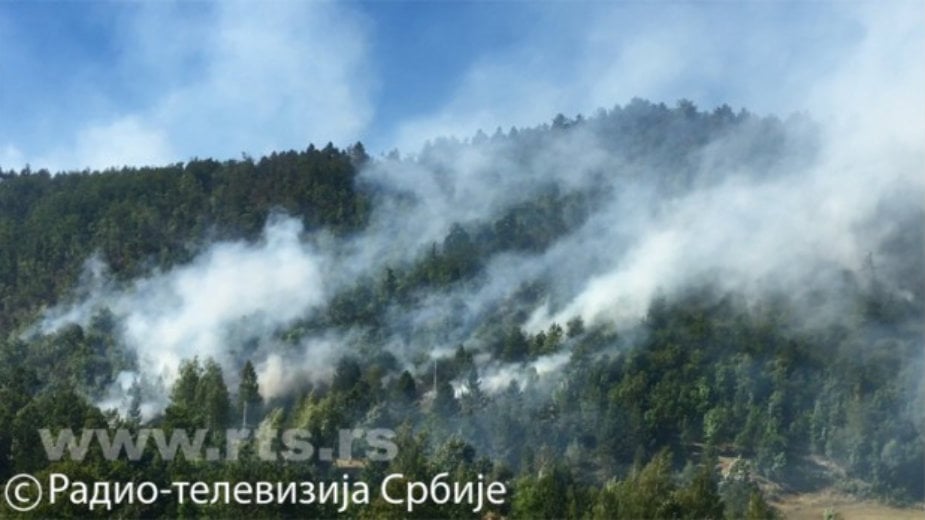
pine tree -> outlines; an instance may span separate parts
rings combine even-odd
[[[471,414],[479,410],[483,405],[485,401],[485,397],[484,393],[481,389],[481,382],[476,368],[473,365],[468,372],[466,380],[466,384],[467,392],[462,399],[463,403],[463,409],[467,414]]]
[[[395,387],[395,391],[400,399],[406,403],[412,403],[417,397],[417,393],[416,384],[413,378],[409,372],[405,369],[399,377]]]
[[[204,425],[211,430],[212,434],[217,434],[229,424],[231,407],[227,388],[225,384],[221,368],[214,360],[209,359],[206,363],[197,390],[197,401],[202,409]]]
[[[454,415],[459,412],[459,405],[454,396],[453,388],[447,380],[443,379],[438,381],[436,389],[436,395],[433,404],[433,408],[434,412],[442,416],[446,417]]]
[[[256,372],[250,360],[248,360],[245,364],[241,371],[237,397],[238,397],[238,411],[245,427],[252,425],[251,418],[256,417],[259,413],[259,407],[262,400],[260,395]]]
[[[133,383],[128,392],[129,398],[129,407],[127,415],[130,423],[135,427],[140,426],[142,422],[141,407],[142,397],[141,386],[138,380],[133,382]]]

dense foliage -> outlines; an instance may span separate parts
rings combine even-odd
[[[97,254],[122,280],[189,260],[210,241],[231,238],[256,238],[272,210],[283,210],[302,217],[308,227],[327,226],[341,233],[362,227],[369,212],[366,198],[357,192],[354,181],[358,167],[367,160],[361,144],[344,151],[329,145],[321,150],[311,147],[302,152],[275,153],[256,161],[248,157],[237,161],[193,160],[186,163],[157,168],[127,168],[97,172],[84,171],[52,176],[47,170],[0,174],[0,331],[8,332],[12,326],[32,317],[39,306],[52,304],[75,282],[86,259]]]
[[[85,463],[48,462],[36,432],[39,428],[142,427],[138,402],[125,418],[98,408],[91,401],[135,360],[123,347],[112,314],[99,313],[88,326],[71,325],[45,336],[23,334],[46,306],[56,303],[76,285],[85,259],[97,254],[121,281],[187,262],[216,239],[255,239],[271,211],[279,209],[300,217],[309,230],[327,228],[340,237],[363,231],[379,191],[358,181],[357,171],[372,161],[359,144],[344,151],[329,147],[236,161],[196,160],[166,167],[60,174],[27,171],[3,174],[0,191],[0,481],[16,473],[66,472],[72,479],[138,481],[337,480],[344,471],[373,483],[392,471],[422,479],[444,471],[463,480],[483,474],[510,484],[512,500],[492,512],[513,518],[774,518],[758,476],[800,491],[819,484],[808,477],[820,459],[842,471],[838,485],[851,492],[899,501],[922,500],[925,481],[922,414],[915,412],[922,370],[921,289],[913,298],[897,299],[873,273],[844,273],[839,285],[816,297],[840,301],[840,316],[809,326],[799,320],[800,308],[783,294],[767,294],[757,301],[707,283],[654,299],[643,322],[622,330],[574,319],[534,334],[523,331],[524,303],[541,301],[547,286],[543,279],[521,287],[472,327],[472,338],[438,363],[439,379],[429,358],[403,364],[387,348],[388,339],[410,332],[393,318],[397,309],[420,306],[429,294],[475,284],[490,259],[502,253],[543,251],[584,222],[604,193],[542,186],[528,198],[481,220],[455,223],[444,238],[402,265],[380,265],[332,297],[324,309],[277,333],[279,342],[292,346],[320,329],[360,331],[327,383],[304,383],[294,395],[263,401],[252,363],[244,356],[231,377],[213,359],[186,359],[162,414],[143,423],[168,429],[223,428],[262,420],[264,427],[309,429],[315,439],[335,444],[339,427],[397,428],[398,458],[344,470],[327,462],[267,463],[245,448],[239,462],[161,461],[151,452],[142,463],[108,462],[92,452]],[[639,101],[585,120],[559,117],[551,125],[475,137],[471,142],[437,141],[412,160],[433,167],[469,146],[507,146],[521,154],[552,146],[560,134],[587,127],[636,166],[632,171],[651,171],[666,197],[715,180],[696,176],[695,153],[719,136],[739,136],[743,157],[726,157],[730,165],[745,160],[766,174],[803,159],[788,140],[797,131],[803,140],[808,123],[734,114],[726,107],[704,114],[685,101],[672,109]],[[533,361],[563,354],[562,374],[551,383],[531,380],[499,391],[484,387],[481,356],[528,373]],[[254,509],[217,504],[199,507],[162,503],[119,510],[120,516],[254,516]],[[337,516],[333,508],[282,505],[256,511],[270,517]],[[357,518],[406,517],[402,510],[378,502],[346,513]],[[922,268],[914,226],[901,232],[898,253]],[[417,517],[473,517],[466,507],[428,505],[415,512]],[[86,513],[65,507],[37,511],[54,517]],[[229,390],[226,379],[241,382]]]

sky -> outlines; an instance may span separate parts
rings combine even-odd
[[[636,2],[406,1],[346,2],[271,1],[259,2],[174,2],[0,1],[0,168],[45,168],[55,171],[172,163],[198,157],[235,158],[334,142],[339,147],[362,141],[370,153],[414,153],[427,139],[451,135],[464,138],[481,129],[491,134],[496,127],[531,126],[550,121],[556,114],[587,114],[641,97],[670,105],[685,97],[706,110],[724,104],[762,114],[810,111],[833,117],[813,94],[820,81],[852,64],[874,33],[894,39],[870,60],[889,75],[891,46],[905,48],[904,57],[921,58],[925,2],[815,2],[767,1]]]

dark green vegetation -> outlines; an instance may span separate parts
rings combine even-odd
[[[248,158],[238,161],[193,160],[187,163],[158,168],[124,169],[51,176],[47,171],[0,172],[0,331],[8,332],[12,327],[33,318],[39,306],[52,304],[75,283],[85,259],[97,253],[121,280],[187,261],[211,241],[232,238],[256,239],[271,210],[281,210],[300,215],[310,227],[326,226],[342,234],[361,227],[368,215],[368,199],[355,188],[356,165],[367,160],[361,144],[344,152],[330,145],[325,148],[275,154],[256,161]]]
[[[468,326],[472,336],[441,361],[436,389],[428,356],[406,362],[388,349],[390,339],[415,334],[398,318],[433,294],[446,294],[478,284],[490,259],[505,252],[542,253],[585,222],[611,190],[573,189],[539,181],[536,192],[477,220],[454,224],[444,238],[400,264],[372,266],[362,278],[338,291],[322,309],[277,332],[277,340],[291,348],[318,331],[356,331],[329,381],[303,384],[295,394],[263,403],[252,365],[243,358],[233,369],[240,384],[228,389],[221,366],[210,360],[188,359],[172,387],[167,408],[146,426],[219,429],[261,419],[277,428],[308,428],[319,445],[335,445],[339,427],[384,427],[398,430],[398,458],[350,471],[372,485],[392,471],[423,480],[445,471],[457,480],[474,480],[479,473],[508,482],[514,498],[494,512],[515,518],[769,518],[775,515],[752,477],[757,474],[798,490],[813,486],[802,470],[808,457],[822,457],[845,470],[844,484],[851,492],[900,502],[922,500],[925,484],[921,403],[923,267],[920,221],[902,222],[885,248],[913,297],[896,297],[890,272],[837,272],[838,283],[812,293],[809,305],[818,310],[837,300],[835,316],[804,323],[805,308],[788,297],[786,288],[757,299],[704,282],[653,299],[642,322],[623,329],[573,320],[532,335],[521,328],[528,312],[553,283],[543,277],[511,289],[504,302]],[[338,480],[343,471],[326,462],[268,464],[246,449],[238,463],[162,461],[150,453],[143,462],[107,462],[92,451],[86,462],[47,462],[37,432],[38,428],[141,427],[137,399],[126,418],[99,409],[91,402],[136,360],[121,341],[116,317],[102,311],[87,326],[69,325],[47,336],[22,335],[46,307],[68,297],[87,258],[98,253],[119,283],[188,262],[216,240],[255,240],[272,210],[299,216],[309,230],[326,229],[344,240],[362,235],[378,199],[403,197],[362,181],[358,171],[373,160],[357,145],[343,152],[331,147],[221,163],[207,159],[167,167],[50,175],[46,172],[3,173],[0,192],[0,481],[16,473],[66,472],[73,480],[141,481]],[[696,157],[709,142],[735,135],[741,156],[724,157],[730,168],[747,162],[752,175],[775,175],[812,158],[811,124],[733,113],[725,107],[706,114],[683,102],[675,109],[639,102],[586,120],[558,117],[551,125],[474,138],[471,143],[441,141],[423,150],[418,163],[439,169],[440,160],[468,147],[504,145],[520,165],[535,150],[548,149],[575,132],[589,130],[633,167],[600,175],[644,175],[661,197],[672,197],[718,181],[698,170]],[[180,509],[167,502],[118,510],[120,516],[334,517],[337,506],[234,507],[217,505]],[[491,392],[482,381],[488,358],[529,374],[528,363],[558,353],[568,358],[554,384],[529,383]],[[364,518],[405,517],[400,507],[377,502],[346,514]],[[472,517],[467,507],[427,506],[415,512],[418,517]],[[720,454],[744,459],[723,476],[715,467]],[[85,515],[85,509],[39,509],[45,516]],[[468,390],[456,395],[449,381]],[[219,434],[206,442],[223,446]]]

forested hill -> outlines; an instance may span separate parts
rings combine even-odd
[[[361,143],[340,151],[330,143],[321,150],[309,145],[307,150],[275,153],[257,160],[248,157],[238,160],[195,159],[175,165],[52,174],[46,170],[0,171],[0,295],[0,331],[4,334],[34,318],[39,307],[52,304],[75,285],[85,260],[96,254],[122,280],[188,261],[207,244],[218,240],[257,238],[271,211],[279,210],[299,217],[310,230],[325,226],[340,234],[355,232],[366,224],[377,189],[394,190],[382,184],[358,186],[356,173],[370,160]],[[745,111],[735,113],[725,105],[710,113],[700,112],[689,102],[681,102],[676,109],[637,100],[626,107],[602,112],[589,119],[558,116],[548,125],[525,129],[499,130],[490,138],[481,132],[466,142],[440,137],[423,149],[414,162],[437,171],[446,170],[448,158],[474,147],[502,148],[504,159],[526,164],[542,150],[561,146],[563,133],[576,128],[591,131],[609,153],[645,166],[632,169],[635,175],[652,177],[664,189],[683,190],[716,174],[698,171],[697,153],[716,139],[731,136],[742,143],[734,156],[722,158],[730,165],[749,163],[764,172],[775,163],[812,152],[809,121],[795,118],[786,127],[778,118],[760,118]],[[599,174],[617,177],[626,173],[616,168]],[[549,231],[540,227],[524,232],[542,236]],[[497,167],[505,175],[510,165]],[[395,151],[386,161],[395,160]]]
[[[925,498],[923,327],[925,288],[922,187],[905,162],[874,161],[876,169],[848,168],[854,153],[807,116],[763,117],[723,106],[706,112],[683,100],[674,107],[638,100],[585,117],[556,116],[549,124],[477,134],[465,140],[439,136],[414,155],[369,157],[361,145],[276,153],[266,157],[89,172],[0,171],[0,479],[21,472],[71,471],[72,465],[44,461],[36,429],[95,425],[182,428],[232,426],[241,418],[268,428],[305,428],[317,439],[336,439],[340,427],[398,429],[399,458],[364,466],[358,477],[374,482],[395,471],[416,479],[442,472],[470,480],[483,473],[510,485],[514,497],[492,513],[518,518],[771,518],[782,493],[828,489],[905,504]],[[338,469],[320,461],[279,466],[247,458],[225,466],[200,461],[168,463],[153,457],[135,465],[92,460],[78,468],[85,479],[218,481],[339,478]],[[179,512],[175,504],[160,503],[124,511],[126,517],[191,514],[229,517],[255,514],[243,506],[213,504]],[[336,511],[317,505],[260,509],[268,516],[334,516]],[[472,517],[466,508],[429,504],[418,511],[421,517]],[[377,502],[346,513],[359,519],[405,514]],[[68,514],[51,506],[45,516]]]
[[[361,144],[344,151],[329,145],[320,150],[310,145],[306,151],[275,153],[256,161],[249,158],[222,162],[208,159],[161,167],[131,168],[51,174],[46,171],[0,172],[0,295],[0,328],[6,336],[13,327],[35,317],[37,308],[54,302],[74,286],[85,260],[96,254],[122,280],[188,261],[211,241],[233,239],[256,240],[271,210],[279,210],[300,216],[309,228],[328,227],[342,234],[363,227],[369,211],[368,196],[357,192],[355,179],[358,168],[367,158]]]

